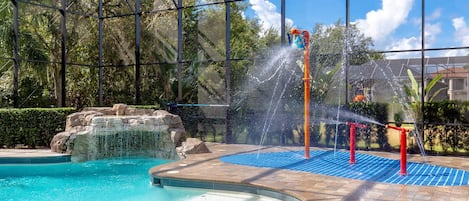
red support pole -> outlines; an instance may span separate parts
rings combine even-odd
[[[355,124],[350,124],[350,158],[349,162],[350,164],[354,164],[356,163],[355,158],[355,153],[356,135],[355,131],[356,129]]]
[[[399,174],[404,176],[407,175],[406,165],[407,161],[406,159],[407,151],[407,144],[406,140],[407,132],[409,132],[409,130],[401,127],[398,127],[387,125],[386,128],[389,128],[400,131],[400,152],[401,156],[400,161],[400,170]]]
[[[350,164],[354,164],[356,163],[355,156],[356,138],[356,127],[362,128],[366,128],[366,125],[361,124],[357,123],[350,122],[346,122],[346,125],[350,126],[350,158],[349,162]]]
[[[400,146],[401,159],[400,164],[401,169],[399,174],[402,175],[407,175],[406,166],[406,153],[407,155],[406,149],[407,151],[406,144],[407,146],[406,140],[406,136],[407,130],[405,129],[401,129],[400,140],[401,145]]]

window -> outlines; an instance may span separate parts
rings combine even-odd
[[[453,79],[453,90],[464,90],[465,88],[465,79]]]

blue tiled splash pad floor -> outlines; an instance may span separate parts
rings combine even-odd
[[[429,186],[456,186],[469,185],[469,172],[458,169],[422,163],[407,162],[407,176],[403,176],[399,175],[400,167],[400,161],[367,154],[356,153],[356,164],[349,164],[349,152],[339,151],[310,151],[310,159],[304,159],[304,151],[293,151],[291,152],[274,152],[254,154],[241,154],[222,157],[220,160],[227,163],[267,168],[276,168],[307,172],[317,174],[347,178],[388,183],[397,184]]]

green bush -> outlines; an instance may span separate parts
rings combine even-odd
[[[426,145],[430,148],[430,151],[436,151],[451,152],[456,152],[459,150],[469,151],[469,129],[467,125],[469,122],[469,101],[443,101],[439,102],[427,102],[424,106],[425,123],[424,130],[424,137]]]
[[[37,146],[44,146],[49,147],[52,137],[59,132],[65,130],[66,116],[76,111],[72,108],[27,108],[25,109],[0,109],[0,147],[8,148],[12,148],[19,144],[22,144],[29,147],[34,148]]]

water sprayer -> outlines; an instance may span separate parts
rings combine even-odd
[[[399,174],[404,176],[407,175],[406,165],[407,161],[406,159],[407,149],[407,142],[406,140],[407,132],[409,132],[409,129],[408,129],[401,127],[386,125],[386,128],[395,130],[400,131],[400,152],[401,156],[400,163],[400,172]]]
[[[346,125],[349,126],[350,126],[350,158],[349,162],[350,164],[354,164],[356,163],[355,158],[355,154],[356,136],[356,128],[366,128],[366,125],[354,122],[346,122]]]
[[[294,28],[288,34],[288,40],[291,47],[304,50],[304,79],[303,77],[304,83],[304,140],[305,154],[305,158],[310,158],[310,82],[311,80],[309,70],[310,69],[309,64],[309,32],[305,30],[301,30]]]

